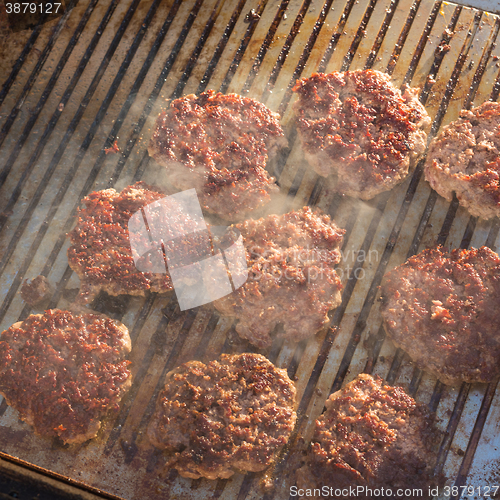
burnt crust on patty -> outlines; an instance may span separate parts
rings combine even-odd
[[[81,314],[56,309],[48,310],[43,314],[31,315],[24,321],[16,323],[0,335],[0,393],[9,405],[18,411],[21,419],[33,427],[36,434],[51,438],[59,438],[67,444],[82,443],[96,436],[101,425],[101,421],[108,412],[117,412],[122,397],[131,385],[131,374],[125,356],[130,352],[131,343],[127,328],[117,321],[99,315],[87,313]]]
[[[381,288],[382,307],[381,311],[386,331],[396,345],[406,351],[419,367],[436,375],[443,383],[452,385],[462,382],[491,382],[500,372],[500,335],[498,331],[498,312],[500,308],[500,257],[486,246],[478,249],[454,250],[449,253],[441,248],[424,250],[388,273]]]
[[[384,191],[390,190],[407,176],[410,168],[425,151],[427,136],[423,129],[430,124],[430,118],[418,98],[418,89],[406,87],[403,93],[391,83],[389,75],[373,70],[358,70],[326,74],[318,73],[298,81],[293,89],[299,99],[294,105],[298,129],[303,145],[305,157],[317,173],[325,177],[334,174],[337,178],[336,190],[341,193],[367,200]]]
[[[328,216],[305,208],[282,215],[272,215],[256,220],[251,219],[233,226],[241,233],[246,251],[248,274],[246,283],[232,293],[214,302],[216,309],[223,314],[238,319],[236,329],[239,335],[260,348],[269,347],[272,343],[271,333],[278,324],[284,328],[276,334],[298,342],[314,335],[329,321],[328,311],[340,305],[342,284],[334,268],[341,260],[340,248],[345,231],[338,228]]]
[[[354,489],[357,493],[356,498],[367,499],[375,498],[370,491],[378,490],[377,498],[392,498],[391,493],[385,496],[382,491],[390,489],[394,495],[397,489],[410,490],[423,489],[423,496],[404,496],[413,499],[429,499],[429,489],[443,484],[443,477],[434,477],[433,470],[436,460],[436,447],[442,439],[434,424],[434,418],[425,405],[417,403],[401,388],[386,385],[381,378],[361,373],[342,389],[329,397],[325,404],[327,410],[317,419],[315,431],[308,453],[305,465],[297,471],[297,484],[299,488],[312,489],[324,486],[348,492]],[[336,497],[346,499],[353,497],[348,495]]]
[[[435,190],[448,201],[452,200],[454,191],[460,204],[475,216],[487,219],[500,215],[500,103],[494,102],[486,102],[472,110],[462,110],[458,119],[442,129],[438,136],[434,138],[430,145],[424,170],[426,179]]]
[[[211,479],[230,477],[238,469],[248,471],[261,471],[268,467],[288,440],[296,420],[295,405],[296,389],[284,369],[277,368],[262,355],[246,353],[237,355],[221,355],[220,359],[205,364],[198,361],[187,362],[167,374],[165,387],[159,394],[155,413],[148,428],[148,437],[156,447],[174,452],[172,465],[182,476],[192,478],[205,477]]]
[[[225,219],[236,219],[261,207],[269,202],[273,193],[278,191],[278,187],[265,168],[268,160],[278,148],[288,145],[279,121],[281,117],[256,100],[234,94],[226,95],[209,90],[198,95],[191,94],[172,101],[168,109],[162,112],[157,119],[155,130],[150,140],[148,150],[156,162],[165,167],[170,181],[178,189],[196,188],[202,208]]]

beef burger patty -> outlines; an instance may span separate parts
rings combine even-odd
[[[444,384],[456,384],[462,382],[489,382],[500,373],[500,335],[498,331],[498,311],[500,307],[500,257],[486,246],[479,249],[445,251],[441,248],[424,250],[387,274],[381,289],[382,304],[381,311],[387,333],[396,345],[406,351],[420,368],[433,372]]]
[[[389,75],[373,70],[358,70],[326,74],[318,73],[298,81],[293,90],[299,97],[294,106],[299,134],[302,140],[305,157],[317,173],[325,177],[334,174],[337,178],[336,191],[366,200],[384,191],[390,190],[407,176],[410,166],[424,153],[427,135],[423,129],[430,124],[430,119],[424,107],[418,99],[418,89],[407,87],[403,93],[391,83]]]
[[[87,313],[79,314],[56,309],[47,311],[43,314],[31,315],[26,320],[16,323],[0,335],[0,393],[9,405],[18,411],[21,419],[33,426],[35,433],[47,437],[56,437],[69,444],[81,443],[96,436],[104,416],[110,411],[117,411],[120,400],[131,384],[131,374],[125,357],[131,349],[131,343],[127,328],[117,321],[99,315]]]
[[[175,249],[176,254],[182,253],[178,265],[182,264],[183,258],[187,263],[196,261],[198,254],[202,256],[206,251],[206,238],[199,220],[188,218],[183,211],[183,207],[157,188],[139,182],[124,189],[119,193],[112,189],[94,192],[83,199],[83,204],[78,213],[78,221],[76,227],[68,234],[71,244],[67,253],[70,267],[77,273],[82,282],[77,302],[88,303],[102,290],[113,296],[124,294],[135,295],[145,295],[147,291],[163,293],[173,290],[173,285],[165,263],[163,250],[171,244]],[[153,204],[162,199],[166,200],[161,209],[148,211],[147,219],[148,227],[162,227],[164,249],[157,238],[146,231],[136,235],[147,247],[153,238],[152,250],[142,255],[138,262],[140,270],[136,266],[132,252],[128,223],[131,217],[149,204]],[[181,230],[198,231],[195,235],[187,233],[185,238],[173,238],[177,227]],[[173,239],[169,240],[169,233]]]
[[[269,202],[271,194],[278,191],[277,185],[265,169],[267,160],[281,147],[286,146],[287,142],[279,122],[280,117],[258,101],[234,94],[226,95],[209,90],[197,96],[193,94],[172,101],[168,109],[159,115],[154,132],[149,144],[149,154],[161,165],[165,167],[171,183],[180,189],[196,188],[202,206],[207,210],[229,220],[233,220],[253,211]]]
[[[422,490],[424,495],[406,493],[405,499],[429,499],[429,489],[443,484],[443,477],[433,477],[433,470],[436,460],[436,447],[440,441],[440,436],[433,423],[433,418],[425,405],[417,403],[401,388],[384,385],[382,378],[361,374],[342,389],[332,394],[325,404],[326,409],[316,422],[315,432],[309,449],[306,464],[297,471],[297,486],[301,489],[313,489],[325,486],[348,494],[336,497],[346,500],[353,497],[349,493],[353,489],[359,499],[390,498],[400,489],[404,492]]]
[[[467,208],[472,215],[487,219],[500,215],[500,103],[487,102],[472,110],[462,110],[458,119],[445,127],[431,143],[424,168],[425,176],[431,187],[447,200],[451,202],[454,191],[461,206]]]
[[[215,301],[215,306],[222,314],[239,319],[236,328],[239,335],[259,347],[268,347],[273,342],[270,334],[279,323],[284,329],[277,334],[298,341],[312,336],[329,321],[328,311],[338,306],[341,301],[341,282],[334,268],[341,260],[340,248],[345,230],[338,228],[328,216],[315,213],[307,206],[300,210],[281,215],[272,215],[256,220],[251,219],[234,226],[242,235],[246,251],[248,278],[245,284],[229,295]]]
[[[211,479],[230,477],[238,469],[249,471],[260,471],[268,467],[288,440],[296,420],[296,414],[294,410],[296,390],[284,369],[277,368],[263,356],[256,354],[223,355],[219,359],[206,364],[196,361],[185,363],[167,374],[165,387],[159,394],[156,409],[148,429],[148,434],[152,443],[157,447],[175,452],[173,466],[182,476],[192,478],[205,477]]]

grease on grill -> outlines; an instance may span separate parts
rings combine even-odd
[[[256,10],[257,9],[251,9],[247,14],[245,17],[244,22],[248,24],[252,22],[257,21],[260,19],[260,16]]]

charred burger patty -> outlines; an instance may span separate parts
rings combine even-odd
[[[242,235],[247,254],[248,278],[245,284],[229,295],[215,301],[215,306],[221,313],[239,319],[236,329],[239,335],[259,347],[266,347],[272,344],[271,333],[278,324],[284,328],[279,335],[298,341],[313,335],[329,321],[328,311],[338,306],[341,300],[341,282],[334,268],[341,260],[340,248],[345,230],[338,228],[328,216],[315,213],[307,206],[300,210],[281,215],[272,215],[256,220],[251,219],[235,226]]]
[[[422,490],[424,495],[404,496],[411,499],[430,498],[428,491],[442,483],[442,478],[433,477],[433,469],[436,459],[435,449],[440,440],[440,436],[433,423],[433,418],[425,405],[416,403],[402,388],[385,385],[381,378],[361,373],[357,378],[335,393],[325,402],[326,410],[316,422],[316,428],[309,450],[305,466],[297,471],[297,486],[305,490],[331,486],[340,492],[345,491],[347,495],[336,497],[346,500],[351,497],[348,492],[355,490],[357,498],[368,500],[376,497],[391,498],[397,490],[410,491]],[[380,492],[391,490],[386,496]]]
[[[272,193],[278,191],[277,185],[265,169],[267,161],[279,147],[286,146],[287,142],[279,122],[280,117],[258,101],[234,94],[226,95],[209,90],[197,96],[193,94],[172,101],[168,109],[159,115],[154,132],[149,144],[149,153],[158,163],[166,168],[170,182],[179,189],[196,188],[202,207],[226,219],[238,218],[268,203]]]
[[[296,391],[285,370],[277,368],[263,356],[256,354],[222,355],[219,359],[206,364],[196,361],[185,363],[167,374],[165,387],[159,395],[155,413],[148,429],[148,435],[155,446],[175,452],[173,466],[182,476],[193,478],[205,477],[211,479],[230,477],[238,469],[249,471],[260,471],[268,467],[286,443],[295,424],[296,416],[294,409]]]
[[[495,102],[487,102],[476,108],[461,111],[459,119],[447,125],[430,144],[424,171],[427,180],[433,188],[448,201],[452,200],[453,192],[455,192],[460,204],[469,210],[472,215],[487,219],[500,215],[500,104]]]
[[[19,412],[20,418],[32,426],[37,434],[48,437],[57,437],[66,443],[81,443],[95,436],[100,428],[102,418],[110,411],[116,411],[120,400],[131,384],[131,374],[128,368],[129,363],[125,358],[131,347],[127,328],[121,323],[105,317],[88,313],[80,314],[55,309],[47,311],[43,314],[31,315],[26,320],[16,323],[2,333],[0,339],[0,394],[5,397],[7,403]]]
[[[78,301],[82,303],[90,302],[101,290],[111,295],[145,295],[148,291],[163,293],[173,290],[173,284],[165,262],[164,251],[170,249],[181,256],[177,259],[179,267],[184,262],[189,263],[205,256],[207,247],[204,223],[187,216],[182,205],[156,188],[140,182],[124,189],[119,193],[112,189],[94,192],[83,199],[83,206],[78,213],[78,221],[75,228],[69,234],[71,245],[68,250],[68,259],[70,267],[78,274],[82,282]],[[141,220],[147,219],[143,229],[134,234],[137,246],[152,248],[135,261],[132,251],[129,222],[133,214]],[[160,235],[149,232],[152,227],[159,228]],[[157,206],[145,213],[140,212],[147,207]],[[177,234],[186,234],[182,237],[176,237]],[[162,205],[156,205],[161,199]]]
[[[425,109],[418,99],[418,89],[407,87],[403,93],[391,83],[389,75],[373,70],[358,70],[326,74],[318,73],[297,82],[293,90],[298,96],[298,100],[294,106],[299,134],[302,140],[305,157],[319,175],[326,176],[336,174],[338,182],[336,188],[341,193],[368,200],[381,192],[389,190],[404,179],[408,174],[411,162],[415,162],[425,149],[427,136],[423,129],[431,122]]]
[[[381,311],[387,333],[396,345],[407,351],[418,366],[435,374],[445,384],[455,384],[461,382],[489,382],[500,373],[500,335],[498,331],[498,311],[500,307],[500,257],[486,246],[479,249],[445,251],[441,248],[424,250],[388,273],[381,289],[382,304]]]

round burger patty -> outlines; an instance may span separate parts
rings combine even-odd
[[[35,433],[47,437],[56,437],[67,443],[81,443],[96,436],[101,424],[101,419],[110,411],[117,411],[120,400],[131,384],[131,374],[128,368],[129,362],[124,358],[132,348],[127,328],[123,324],[100,315],[75,313],[56,309],[47,311],[43,314],[31,315],[26,320],[16,323],[0,335],[0,393],[9,405],[18,411],[21,419],[33,426]]]
[[[312,336],[329,321],[328,311],[340,305],[342,284],[334,268],[341,260],[340,248],[345,231],[338,228],[328,216],[312,212],[308,206],[300,210],[281,215],[272,215],[256,220],[251,219],[234,226],[242,235],[246,251],[248,274],[247,282],[231,294],[215,301],[215,308],[224,315],[236,317],[239,321],[236,326],[238,334],[260,348],[272,345],[271,333],[278,324],[284,328],[278,335],[298,341]]]
[[[407,176],[411,162],[415,162],[425,151],[427,137],[423,128],[430,124],[430,118],[418,98],[418,89],[407,87],[403,93],[392,84],[389,75],[373,70],[358,70],[326,74],[318,73],[298,81],[293,90],[299,97],[294,106],[299,134],[302,140],[305,157],[319,175],[326,177],[331,174],[337,175],[337,192],[367,200],[384,191],[390,190]]]
[[[196,188],[201,204],[207,211],[215,213],[226,219],[233,219],[269,203],[271,194],[278,191],[278,187],[265,169],[267,160],[280,147],[288,145],[279,121],[280,117],[258,101],[234,94],[226,95],[209,90],[197,96],[192,94],[172,101],[169,108],[158,116],[154,133],[149,144],[149,154],[161,165],[166,167],[170,182],[179,189]]]
[[[68,234],[71,244],[67,253],[70,267],[77,273],[82,283],[78,300],[81,304],[89,302],[102,290],[111,295],[144,295],[147,291],[163,293],[173,290],[173,285],[165,263],[161,242],[147,232],[139,235],[148,244],[151,239],[155,240],[152,251],[140,257],[141,271],[136,267],[131,248],[128,223],[132,215],[148,205],[166,197],[164,193],[153,187],[140,182],[123,189],[119,194],[113,189],[93,192],[82,200],[83,207],[79,209],[77,226]],[[192,230],[198,228],[195,220],[187,221],[182,212],[182,208],[175,205],[175,201],[168,201],[168,214],[161,211],[148,212],[148,227],[158,226],[164,228],[164,235],[168,233],[164,220],[167,216],[169,227],[184,227],[191,221]],[[184,246],[187,261],[192,254],[198,250],[191,237]]]
[[[364,499],[383,498],[393,498],[399,488],[406,492],[421,489],[423,494],[405,494],[404,499],[429,499],[429,489],[443,484],[442,477],[433,477],[433,470],[436,460],[436,447],[441,439],[426,405],[416,403],[402,388],[385,385],[381,378],[362,373],[342,389],[329,397],[325,404],[326,409],[316,422],[315,432],[309,450],[305,465],[297,471],[297,487],[303,489],[312,489],[327,486],[348,494],[336,498],[348,499],[353,497],[348,493],[354,489],[356,498]]]
[[[486,246],[479,249],[445,251],[441,248],[425,250],[409,259],[402,265],[389,272],[381,289],[382,304],[381,311],[387,333],[396,345],[406,351],[420,368],[433,372],[444,384],[455,384],[461,382],[489,382],[500,373],[500,334],[498,328],[498,312],[500,308],[500,257]]]
[[[294,410],[296,390],[284,369],[277,368],[262,355],[254,354],[222,355],[219,359],[206,364],[196,361],[185,363],[167,374],[165,387],[159,395],[155,412],[148,429],[148,434],[152,443],[157,447],[175,452],[173,467],[184,477],[194,478],[205,477],[211,479],[230,477],[238,469],[249,471],[261,471],[270,465],[287,441],[296,421],[296,414]]]
[[[500,103],[487,102],[472,110],[462,110],[459,119],[447,125],[431,143],[424,168],[426,179],[435,190],[448,201],[452,200],[453,192],[455,192],[460,204],[467,209],[472,215],[487,219],[500,215]]]

